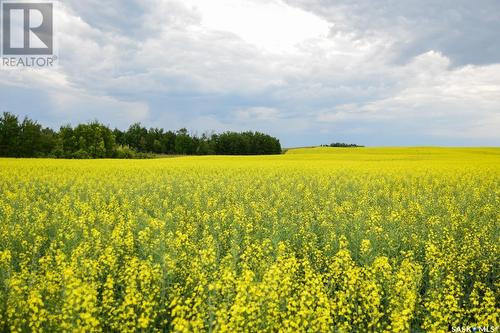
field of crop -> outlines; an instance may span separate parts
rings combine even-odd
[[[374,148],[347,149],[319,148],[291,150],[285,155],[265,157],[190,157],[150,160],[28,160],[0,159],[0,331],[150,332],[449,332],[459,327],[499,326],[500,317],[500,281],[499,277],[500,239],[500,149]]]

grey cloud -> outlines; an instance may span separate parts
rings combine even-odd
[[[445,0],[441,1],[425,0],[363,0],[354,2],[345,0],[286,0],[287,3],[300,7],[315,13],[325,18],[334,24],[333,33],[340,31],[346,31],[356,34],[357,38],[372,38],[379,35],[386,36],[391,40],[394,51],[394,61],[403,63],[415,56],[431,50],[439,51],[448,56],[452,61],[453,65],[476,64],[490,64],[500,61],[500,2],[493,0],[474,1],[464,0]]]
[[[182,28],[188,25],[195,24],[199,24],[201,18],[199,13],[195,9],[184,5],[181,0],[106,0],[102,1],[98,0],[69,0],[63,4],[71,9],[73,13],[94,28],[103,32],[110,33],[139,40],[150,37],[159,32],[163,28]]]

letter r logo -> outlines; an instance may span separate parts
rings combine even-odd
[[[11,2],[2,2],[2,47],[4,55],[53,55],[53,3]]]

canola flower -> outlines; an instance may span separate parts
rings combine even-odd
[[[191,157],[137,161],[97,160],[93,161],[0,159],[0,332],[449,332],[451,327],[495,327],[500,325],[499,261],[500,209],[500,149],[371,148],[361,149],[316,148],[292,150],[282,156],[252,157]]]

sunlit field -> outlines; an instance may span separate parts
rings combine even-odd
[[[499,326],[500,190],[500,149],[376,148],[316,148],[289,150],[286,155],[263,157],[185,157],[149,160],[56,160],[0,159],[0,332],[95,332],[449,332],[456,327]]]

